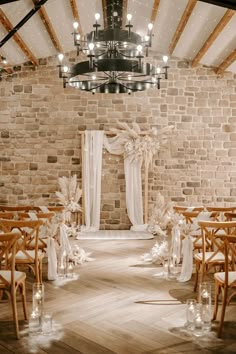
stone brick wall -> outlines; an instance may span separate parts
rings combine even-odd
[[[167,147],[156,156],[153,169],[149,174],[149,203],[150,211],[158,190],[168,199],[183,205],[236,205],[236,82],[234,74],[228,73],[222,77],[217,76],[211,68],[200,67],[192,69],[187,61],[171,59],[170,79],[161,81],[161,90],[152,89],[130,95],[122,94],[95,94],[85,93],[72,89],[63,89],[62,84],[58,77],[56,57],[40,61],[39,67],[35,68],[29,65],[16,68],[14,76],[6,81],[0,81],[0,175],[0,204],[29,204],[48,205],[57,203],[55,192],[58,188],[57,178],[76,173],[81,183],[81,130],[90,129],[109,129],[116,126],[118,120],[130,123],[135,120],[144,131],[154,127],[158,128],[174,124],[174,131]],[[128,228],[130,224],[125,207],[125,189],[123,165],[123,158],[104,153],[102,192],[101,228]]]

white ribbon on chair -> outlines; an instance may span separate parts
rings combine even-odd
[[[181,273],[178,279],[178,281],[183,282],[185,282],[191,279],[193,268],[193,238],[190,236],[186,236],[184,240],[182,242],[183,260],[182,261]]]
[[[67,255],[70,255],[72,252],[71,246],[68,238],[67,229],[68,227],[64,223],[60,225],[60,243],[62,251],[65,251]]]
[[[47,246],[48,264],[48,280],[56,280],[57,278],[57,256],[55,244],[55,241],[53,237],[48,237],[47,242]]]

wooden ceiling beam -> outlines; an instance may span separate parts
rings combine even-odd
[[[106,0],[102,0],[103,15],[104,23],[104,28],[107,28],[108,23],[107,14],[106,8],[107,6],[107,2]]]
[[[18,33],[16,32],[13,36],[13,38],[14,40],[27,57],[32,63],[33,65],[38,66],[38,62],[36,58],[30,50],[24,41]],[[14,28],[10,21],[5,14],[1,8],[0,10],[0,23],[3,25],[7,32],[9,32],[13,30]]]
[[[78,22],[79,26],[78,29],[79,33],[81,36],[82,37],[83,35],[82,28],[81,24],[80,19],[78,8],[76,2],[76,0],[70,0],[71,7],[73,15],[73,17],[75,22]]]
[[[217,75],[218,74],[222,74],[236,59],[236,48],[235,50],[231,52],[225,60],[220,64],[216,70]]]
[[[160,0],[154,0],[154,2],[152,10],[150,22],[152,23],[156,23],[155,22],[157,15],[158,9],[160,4]]]
[[[128,0],[123,0],[123,4],[122,15],[122,26],[125,30],[125,28],[127,21],[127,12],[128,4]]]
[[[197,0],[189,0],[181,19],[179,23],[175,33],[170,44],[169,49],[170,54],[172,54],[181,36],[190,17],[192,13],[197,2]]]
[[[46,11],[44,7],[41,7],[39,10],[39,14],[41,18],[41,19],[44,24],[49,35],[56,50],[60,53],[64,52],[63,51],[62,46],[61,46],[55,31],[48,16]],[[32,0],[35,6],[37,4],[37,0]]]
[[[235,12],[234,10],[227,10],[223,17],[222,18],[213,31],[208,38],[199,51],[195,57],[192,62],[192,67],[195,67],[199,62],[204,55],[220,34],[231,19],[234,16]]]

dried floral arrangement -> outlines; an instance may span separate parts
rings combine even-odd
[[[136,122],[132,122],[132,128],[127,123],[123,122],[118,122],[119,128],[112,128],[111,130],[117,137],[121,141],[124,148],[124,156],[125,158],[129,157],[133,160],[141,160],[147,170],[151,164],[152,165],[154,157],[160,149],[163,146],[167,143],[168,139],[168,135],[172,130],[174,126],[168,126],[161,129],[153,128],[147,132],[143,133],[139,126]]]
[[[77,183],[77,179],[76,175],[72,175],[74,176],[68,177],[69,178],[63,176],[63,177],[58,178],[58,182],[60,189],[60,191],[56,191],[56,195],[63,206],[65,206],[65,211],[70,212],[74,212],[81,211],[81,206],[79,202],[81,198],[82,194],[82,190],[79,187]]]
[[[141,258],[146,261],[151,261],[152,263],[161,264],[164,260],[168,258],[169,254],[168,231],[169,230],[183,223],[183,217],[180,215],[174,212],[173,203],[171,202],[166,203],[164,197],[158,191],[156,201],[150,218],[149,223],[147,230],[154,235],[158,237],[154,245],[149,252],[144,254]]]

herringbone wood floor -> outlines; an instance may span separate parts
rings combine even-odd
[[[15,340],[11,318],[10,306],[4,300],[0,304],[0,353],[48,353],[57,354],[72,353],[100,354],[117,353],[121,354],[192,353],[236,353],[235,341],[236,337],[235,324],[236,307],[232,305],[227,309],[224,339],[216,339],[214,328],[217,324],[213,324],[213,330],[208,337],[197,338],[186,333],[183,326],[185,321],[185,302],[187,298],[196,297],[192,290],[194,282],[181,283],[161,279],[153,276],[158,270],[156,266],[144,263],[141,259],[141,255],[152,247],[154,240],[138,240],[106,241],[91,240],[79,242],[86,251],[92,251],[92,255],[96,260],[85,264],[77,268],[80,278],[63,283],[45,281],[45,310],[53,313],[55,333],[51,336],[29,336],[27,324],[22,320],[23,316],[20,302],[18,303],[21,334],[21,340]],[[29,313],[32,305],[31,297],[33,278],[30,273],[27,277],[27,294]],[[46,263],[44,269],[44,279],[46,279]]]

